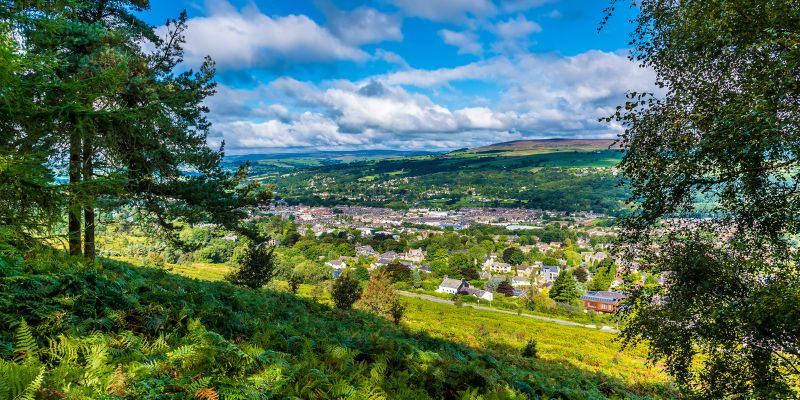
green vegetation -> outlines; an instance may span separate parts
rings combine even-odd
[[[500,318],[482,312],[412,299],[403,302],[407,308],[400,327],[360,311],[343,312],[281,291],[239,289],[225,282],[211,282],[177,276],[160,269],[139,267],[107,260],[91,267],[78,260],[49,253],[34,260],[6,257],[0,263],[0,284],[4,294],[0,303],[0,319],[9,329],[0,331],[0,358],[4,359],[1,369],[14,372],[18,386],[31,388],[41,381],[38,393],[70,398],[141,398],[160,395],[186,399],[216,394],[223,398],[262,396],[275,397],[325,398],[345,396],[398,398],[433,398],[483,395],[501,398],[558,397],[579,399],[612,398],[662,398],[674,394],[661,373],[641,363],[642,354],[634,351],[616,353],[609,334],[579,328],[563,327],[511,315]],[[533,359],[519,355],[528,336],[537,337],[539,358]],[[302,293],[312,297],[312,286],[303,286]],[[328,295],[318,298],[327,304]]]
[[[632,37],[633,58],[657,73],[657,81],[667,86],[657,97],[636,92],[611,118],[625,127],[622,144],[627,151],[620,167],[641,207],[624,223],[626,257],[639,263],[641,271],[667,274],[667,287],[652,284],[634,292],[625,311],[624,337],[628,343],[647,342],[651,347],[650,359],[661,361],[686,392],[699,398],[800,398],[800,275],[798,271],[798,235],[800,231],[800,177],[798,140],[800,113],[800,3],[792,0],[750,1],[746,0],[706,1],[636,0],[640,11]],[[702,211],[716,218],[686,222],[675,217],[692,217]]]
[[[257,177],[262,182],[277,185],[276,195],[291,203],[331,206],[345,204],[405,208],[422,206],[448,208],[472,206],[507,207],[522,207],[569,211],[588,210],[607,212],[619,212],[628,193],[618,186],[618,182],[611,169],[621,160],[622,153],[616,150],[595,150],[591,151],[563,151],[525,155],[498,153],[483,154],[461,153],[397,158],[374,161],[363,161],[306,168],[283,174],[273,174]]]

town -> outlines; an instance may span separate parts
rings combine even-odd
[[[633,268],[623,268],[610,257],[609,244],[616,231],[602,222],[612,220],[607,215],[589,212],[564,212],[511,208],[469,208],[447,211],[425,208],[402,210],[383,208],[344,206],[328,207],[287,206],[279,204],[272,207],[265,213],[294,221],[301,233],[312,234],[317,240],[344,235],[347,241],[353,243],[353,253],[321,258],[334,280],[347,271],[365,268],[369,273],[379,268],[388,271],[394,276],[400,289],[408,289],[437,296],[491,304],[516,305],[545,300],[557,303],[538,308],[552,310],[578,304],[588,313],[614,313],[624,296],[620,290],[626,285],[640,285],[646,282],[657,283],[663,279],[643,276]],[[459,245],[444,248],[434,245],[445,236],[455,237]],[[272,245],[280,246],[280,240],[273,240]],[[393,245],[384,246],[386,239]]]

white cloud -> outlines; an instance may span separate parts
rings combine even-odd
[[[508,39],[523,37],[527,36],[533,33],[541,31],[541,26],[537,23],[526,19],[522,14],[506,21],[495,24],[494,30],[498,36]]]
[[[210,55],[220,67],[231,69],[240,69],[252,67],[264,67],[297,63],[307,63],[343,60],[363,61],[369,56],[360,49],[342,41],[305,15],[291,15],[272,17],[265,15],[253,6],[239,11],[223,0],[210,3],[208,16],[191,18],[188,22],[189,27],[186,33],[186,62],[191,65],[198,65],[204,56]],[[157,30],[162,34],[165,28],[161,27]]]
[[[470,17],[476,17],[480,18],[494,15],[497,11],[495,5],[489,0],[392,0],[393,4],[405,12],[409,16],[421,17],[436,21],[459,22],[464,22]]]
[[[482,44],[475,34],[471,32],[458,32],[445,29],[439,31],[439,34],[445,43],[454,46],[458,48],[458,54],[466,54],[481,55],[483,51],[483,47]]]
[[[248,91],[221,88],[222,99],[211,105],[215,131],[222,134],[232,152],[252,152],[259,148],[291,147],[344,148],[402,148],[431,149],[464,147],[529,137],[613,137],[621,127],[600,124],[596,119],[612,114],[615,106],[624,102],[624,93],[629,90],[653,90],[654,74],[649,70],[640,68],[621,53],[591,51],[569,57],[547,56],[528,54],[512,58],[503,56],[455,67],[432,70],[410,70],[372,77],[360,82],[337,80],[315,84],[284,77]],[[467,102],[467,106],[450,106],[436,96],[430,97],[421,93],[432,87],[445,86],[463,99],[473,97],[468,93],[460,93],[459,82],[468,80],[483,81],[498,87],[497,98],[485,103]],[[226,105],[225,115],[220,115],[214,104]],[[243,106],[239,112],[230,109]]]
[[[350,11],[337,10],[331,3],[323,3],[322,5],[331,32],[347,43],[355,45],[378,43],[389,40],[394,41],[403,39],[401,28],[402,21],[399,15],[390,15],[382,13],[372,8],[360,7]]]

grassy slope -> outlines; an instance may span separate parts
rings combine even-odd
[[[275,290],[253,291],[117,261],[106,261],[99,267],[82,266],[74,260],[50,255],[30,261],[0,260],[0,360],[0,367],[25,385],[42,370],[46,372],[39,398],[144,398],[196,398],[203,388],[224,398],[474,398],[481,393],[486,398],[664,398],[674,394],[663,375],[643,364],[639,352],[616,353],[608,335],[597,331],[557,326],[513,316],[500,316],[421,301],[411,301],[405,323],[399,328],[380,318],[357,311],[343,312],[329,308],[324,297],[317,302]],[[24,317],[30,325],[39,347],[14,345],[13,333]],[[519,356],[521,344],[531,336],[540,342],[540,359],[530,359]],[[216,279],[226,271],[206,264],[203,269],[179,269],[184,274]],[[304,287],[304,296],[311,296],[312,288]]]
[[[667,393],[668,380],[664,373],[657,368],[646,364],[642,348],[620,352],[613,335],[605,332],[550,323],[513,315],[499,314],[467,307],[458,307],[412,298],[403,298],[408,305],[404,324],[409,330],[493,353],[517,353],[529,338],[538,341],[540,361],[531,364],[532,369],[540,378],[540,384],[554,389],[579,386],[584,379],[596,380],[606,385],[617,387],[618,392],[654,393],[659,392]],[[230,269],[224,265],[200,264],[197,269],[187,266],[176,268],[174,272],[204,279],[221,279]],[[312,288],[302,284],[300,294],[307,298],[312,297]],[[316,300],[324,303],[331,304],[329,295],[325,293]],[[575,394],[579,399],[583,394]]]

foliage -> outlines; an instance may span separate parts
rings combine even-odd
[[[638,262],[643,272],[670,275],[667,291],[644,288],[632,291],[624,311],[625,327],[622,333],[628,343],[644,341],[652,345],[651,360],[662,361],[687,392],[702,397],[796,398],[800,395],[798,362],[800,277],[797,273],[796,235],[800,230],[800,201],[797,139],[800,113],[800,34],[800,5],[795,1],[682,1],[646,0],[636,2],[640,10],[632,37],[633,57],[654,72],[663,89],[663,96],[634,93],[612,118],[626,127],[620,141],[626,152],[620,167],[632,191],[637,210],[625,223],[625,257]],[[713,216],[706,220],[687,220],[700,215]]]
[[[393,261],[384,267],[384,272],[388,275],[392,282],[410,282],[412,274],[411,268],[396,261]]]
[[[592,279],[589,283],[587,289],[591,291],[605,291],[609,290],[610,286],[613,282],[616,277],[616,271],[613,265],[609,265],[607,266],[598,268],[597,272],[593,275]]]
[[[349,272],[345,272],[333,281],[331,289],[331,296],[336,307],[342,309],[350,309],[356,301],[360,299],[362,290],[361,289],[359,280],[355,279]]]
[[[502,254],[502,259],[507,263],[514,266],[520,265],[525,260],[525,256],[521,249],[517,247],[509,247],[504,250]]]
[[[503,280],[503,281],[499,283],[496,289],[496,293],[504,294],[506,296],[513,296],[514,292],[514,289],[512,285],[507,281],[509,280]]]
[[[549,295],[554,301],[565,303],[573,303],[580,297],[580,293],[577,287],[575,278],[573,275],[572,271],[562,270],[553,282],[553,286],[550,288]]]
[[[521,355],[527,358],[538,358],[538,352],[537,341],[534,339],[529,339],[526,343],[522,350]]]
[[[254,289],[260,288],[267,284],[272,278],[274,273],[274,264],[273,253],[274,249],[269,247],[265,242],[260,243],[250,242],[246,244],[246,250],[242,252],[236,261],[238,268],[231,274],[226,279],[234,284]]]
[[[576,280],[580,283],[586,283],[588,279],[588,272],[584,267],[580,266],[580,267],[575,268],[573,274]]]

